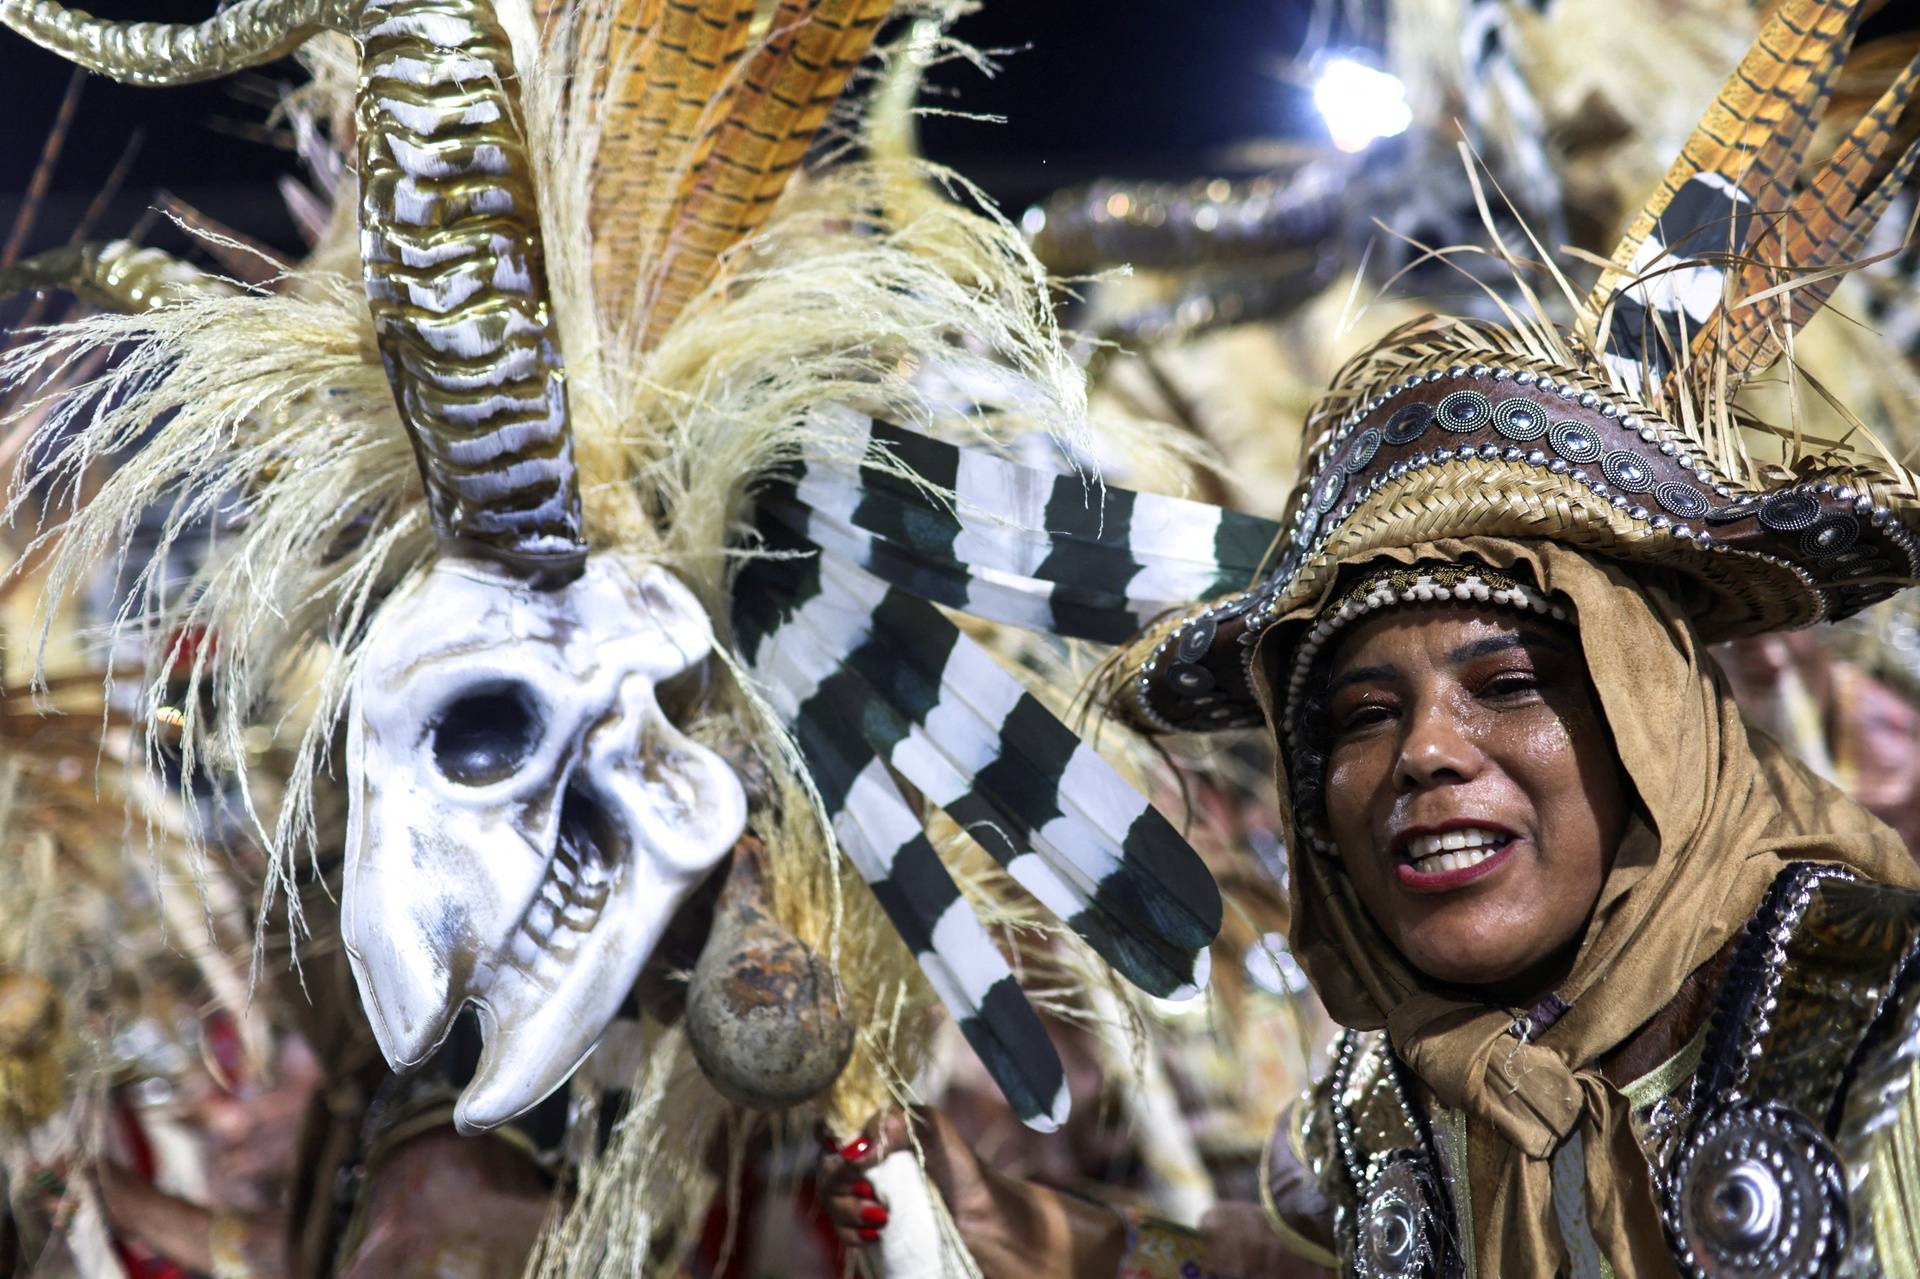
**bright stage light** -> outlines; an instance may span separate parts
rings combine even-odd
[[[1313,99],[1328,128],[1335,146],[1348,153],[1360,152],[1377,140],[1404,132],[1412,118],[1403,83],[1394,76],[1350,58],[1336,57],[1327,62],[1313,89]]]

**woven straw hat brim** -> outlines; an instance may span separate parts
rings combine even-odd
[[[1709,641],[1772,632],[1844,617],[1897,592],[1920,576],[1912,477],[1849,455],[1806,464],[1794,481],[1765,489],[1737,485],[1698,452],[1691,438],[1584,376],[1543,375],[1534,361],[1410,368],[1344,419],[1319,448],[1295,501],[1289,542],[1272,573],[1255,589],[1172,620],[1130,650],[1123,712],[1145,728],[1183,732],[1259,723],[1246,667],[1259,636],[1281,618],[1325,597],[1341,568],[1379,551],[1449,538],[1483,536],[1549,540],[1665,574]]]

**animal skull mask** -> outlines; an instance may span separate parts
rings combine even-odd
[[[348,752],[350,820],[346,851],[342,931],[361,997],[384,1055],[397,1070],[417,1066],[441,1044],[462,1005],[475,1005],[485,1045],[477,1074],[460,1099],[455,1118],[462,1130],[485,1129],[523,1112],[564,1081],[611,1021],[682,898],[737,840],[746,824],[743,786],[719,756],[683,735],[662,712],[655,690],[705,661],[713,645],[710,624],[690,590],[663,569],[600,552],[570,586],[544,591],[485,561],[446,556],[383,607],[364,646],[352,691]]]

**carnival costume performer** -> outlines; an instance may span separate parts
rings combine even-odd
[[[1843,617],[1892,594],[1920,573],[1913,475],[1843,442],[1756,460],[1767,431],[1730,397],[1782,354],[1912,169],[1911,65],[1816,171],[1802,165],[1862,6],[1808,0],[1783,5],[1725,88],[1567,333],[1516,316],[1513,329],[1435,318],[1409,325],[1347,366],[1313,415],[1286,543],[1259,585],[1155,629],[1120,664],[1119,711],[1168,731],[1268,722],[1276,736],[1292,869],[1292,948],[1345,1032],[1333,1067],[1278,1134],[1267,1186],[1271,1226],[1302,1269],[1337,1266],[1357,1275],[1850,1275],[1915,1273],[1920,1159],[1920,872],[1894,832],[1746,725],[1706,645]],[[947,1192],[989,1273],[1177,1274],[1292,1269],[1239,1245],[1224,1218],[1195,1233],[1112,1215],[980,1172],[937,1121],[927,1127]],[[861,1197],[840,1179],[841,1211]]]
[[[1119,643],[1158,614],[1250,581],[1275,528],[1198,503],[1102,488],[1064,459],[1089,455],[1079,376],[1054,332],[1042,274],[1010,225],[947,200],[903,202],[901,174],[849,163],[789,181],[859,115],[835,106],[894,7],[884,0],[643,0],[551,6],[512,0],[246,0],[197,25],[107,22],[45,0],[0,0],[0,23],[91,70],[154,88],[226,75],[297,50],[319,71],[308,100],[354,153],[322,241],[272,289],[227,288],[122,245],[74,247],[0,283],[81,292],[109,309],[39,335],[5,358],[0,378],[47,401],[9,510],[40,480],[75,500],[47,517],[50,599],[75,591],[158,509],[161,550],[204,532],[207,558],[178,584],[149,568],[125,617],[219,640],[194,652],[179,710],[183,774],[262,727],[293,731],[284,804],[249,809],[272,854],[260,913],[285,912],[284,933],[336,928],[389,1100],[343,1102],[316,1186],[366,1182],[400,1138],[511,1127],[570,1082],[650,968],[691,969],[684,1033],[654,1025],[601,1176],[583,1176],[553,1267],[640,1271],[707,1201],[701,1155],[729,1103],[776,1112],[814,1102],[850,1131],[913,1065],[937,997],[1025,1122],[1050,1129],[1068,1109],[1061,1063],[982,915],[1030,928],[1042,911],[1148,994],[1180,998],[1203,987],[1222,909],[1214,882],[1171,823],[935,604],[1060,636]],[[926,830],[936,807],[984,846],[987,870],[955,872]],[[114,349],[120,357],[79,393],[56,393],[52,376]],[[447,1080],[436,1073],[471,1019],[477,1064]],[[1013,463],[1019,429],[1044,443],[1060,474]],[[690,966],[664,942],[683,907],[698,925]],[[954,407],[950,385],[1000,386],[1002,402]],[[307,1224],[327,1252],[354,1233],[325,1217]],[[702,915],[699,890],[732,857],[719,905]],[[777,990],[730,982],[779,962]]]

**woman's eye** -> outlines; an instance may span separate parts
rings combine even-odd
[[[1338,717],[1337,724],[1339,731],[1344,734],[1360,730],[1384,722],[1392,717],[1393,712],[1391,707],[1375,703],[1369,703],[1355,707]]]
[[[1488,680],[1481,688],[1482,696],[1493,698],[1518,698],[1539,692],[1543,682],[1537,672],[1507,672]]]

